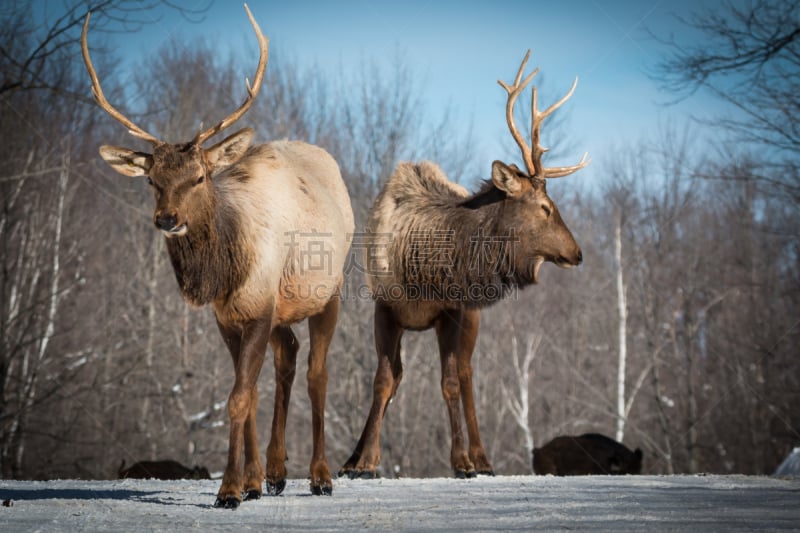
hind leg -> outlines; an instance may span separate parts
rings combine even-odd
[[[338,294],[329,301],[322,313],[309,318],[310,348],[307,373],[308,391],[312,408],[313,450],[310,466],[310,486],[312,494],[319,495],[331,495],[333,490],[332,480],[330,470],[325,453],[325,443],[324,420],[328,374],[326,365],[327,353],[337,323],[340,300]]]
[[[382,422],[387,405],[396,392],[402,377],[402,363],[400,357],[400,345],[403,329],[395,319],[391,310],[387,305],[378,301],[375,305],[374,321],[376,349],[378,357],[378,365],[373,384],[373,396],[371,408],[363,431],[352,455],[340,470],[338,476],[347,475],[351,478],[361,477],[372,478],[376,476],[377,467],[380,462],[380,434]]]
[[[273,349],[276,386],[271,435],[266,457],[267,463],[266,481],[267,493],[271,495],[279,495],[285,487],[287,473],[285,464],[287,457],[285,445],[285,429],[292,386],[295,375],[296,363],[296,357],[299,347],[297,340],[292,331],[289,327],[275,327],[270,338],[270,343]]]

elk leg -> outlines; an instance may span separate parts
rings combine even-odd
[[[296,357],[299,347],[295,336],[289,327],[277,327],[273,330],[270,341],[274,354],[275,379],[276,383],[271,435],[266,457],[267,463],[266,483],[267,493],[271,495],[278,495],[285,489],[287,473],[285,463],[287,459],[285,443],[285,430],[292,385],[295,377]]]
[[[380,435],[382,420],[389,402],[396,392],[402,377],[402,362],[400,356],[400,345],[403,329],[397,322],[387,304],[376,300],[374,318],[375,340],[378,359],[378,366],[373,383],[373,398],[370,412],[361,436],[352,455],[338,473],[339,476],[347,475],[351,478],[376,478],[376,470],[380,460]]]
[[[325,443],[324,420],[328,374],[326,364],[327,352],[334,333],[338,317],[340,300],[337,294],[328,302],[323,312],[309,318],[309,326],[310,346],[307,377],[308,392],[312,408],[313,450],[310,466],[310,487],[313,495],[332,495],[333,485],[330,470],[325,453]]]
[[[244,500],[259,499],[262,494],[262,485],[265,475],[265,471],[260,459],[256,421],[259,396],[258,395],[258,387],[256,383],[253,387],[250,407],[244,428],[244,442],[245,456],[243,494]]]
[[[235,357],[235,379],[233,388],[228,401],[228,408],[230,423],[230,432],[227,464],[214,507],[237,508],[241,501],[243,486],[243,473],[242,450],[245,445],[245,428],[253,410],[254,402],[253,397],[256,391],[256,384],[263,362],[271,327],[271,316],[265,319],[255,320],[242,324],[238,358]]]
[[[461,424],[462,418],[460,396],[460,384],[458,372],[458,360],[457,356],[463,333],[460,327],[461,310],[448,310],[443,312],[437,320],[435,326],[440,351],[441,367],[441,387],[450,422],[451,434],[451,465],[457,478],[476,477],[475,468],[468,456]]]
[[[475,407],[473,383],[473,371],[471,360],[479,328],[480,311],[476,309],[461,311],[460,329],[461,333],[459,345],[457,349],[457,360],[458,374],[462,404],[469,440],[469,457],[473,464],[477,473],[485,475],[494,475],[493,469],[489,461],[481,440]]]
[[[245,455],[244,478],[244,499],[257,499],[261,496],[262,490],[261,485],[264,478],[264,469],[260,459],[256,421],[258,398],[257,384],[254,384],[250,408],[244,427],[244,445]],[[227,327],[217,322],[218,327],[233,359],[234,370],[238,365],[241,344],[241,331],[234,328]]]

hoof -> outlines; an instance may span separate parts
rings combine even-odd
[[[282,479],[275,483],[268,481],[266,483],[266,491],[268,495],[272,496],[276,496],[281,494],[286,486],[286,480]]]
[[[454,473],[456,478],[458,479],[462,479],[473,478],[477,477],[477,472],[473,470],[469,471],[461,470],[455,470]]]
[[[330,483],[322,485],[311,485],[311,493],[316,496],[332,496],[333,489],[332,485]]]
[[[261,491],[257,489],[251,489],[246,491],[243,495],[243,501],[247,501],[260,499],[261,497]]]
[[[214,504],[214,508],[234,509],[238,508],[241,502],[238,498],[231,496],[232,497],[222,498],[218,497]]]
[[[477,471],[477,475],[494,477],[495,475],[494,471],[492,470],[483,470],[481,471]]]

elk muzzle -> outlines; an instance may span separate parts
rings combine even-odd
[[[173,213],[167,213],[159,211],[155,214],[154,221],[156,227],[164,233],[166,237],[181,236],[187,232],[187,227],[186,223],[179,223],[177,215]]]
[[[563,268],[568,268],[582,264],[582,252],[579,247],[576,246],[575,251],[569,254],[559,256],[553,260],[556,265]]]

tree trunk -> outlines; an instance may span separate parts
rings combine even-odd
[[[618,357],[617,392],[616,440],[620,442],[623,440],[626,417],[625,400],[625,381],[627,357],[626,332],[627,326],[627,306],[623,275],[622,252],[622,238],[621,234],[622,224],[622,211],[617,209],[615,231],[615,260],[618,315],[618,344],[619,348]]]

